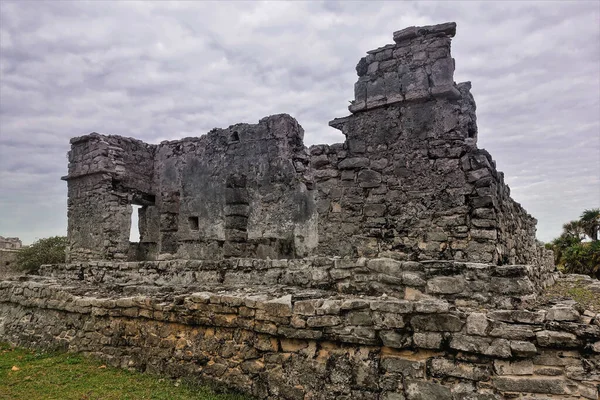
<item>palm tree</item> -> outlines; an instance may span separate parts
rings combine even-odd
[[[585,233],[582,225],[580,220],[573,220],[563,225],[563,234],[566,235],[576,238],[581,239],[579,240],[584,239],[584,237]]]
[[[586,235],[590,237],[594,241],[598,241],[598,234],[600,230],[600,208],[585,210],[582,214],[580,218],[580,223],[582,228]]]

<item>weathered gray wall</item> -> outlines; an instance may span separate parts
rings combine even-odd
[[[155,146],[146,144],[138,140],[116,136],[104,136],[96,133],[71,139],[72,148],[68,155],[69,161],[68,175],[62,178],[68,181],[68,236],[69,240],[68,259],[74,260],[97,259],[126,259],[129,251],[129,239],[132,204],[139,204],[142,200],[146,201],[152,194],[153,155]]]
[[[449,51],[456,24],[450,23],[434,26],[409,28],[394,33],[394,43],[369,52],[356,66],[358,77],[350,116],[333,120],[330,125],[345,133],[345,143],[304,148],[302,127],[290,116],[280,114],[262,119],[257,125],[240,124],[224,129],[215,129],[204,136],[150,145],[131,139],[93,134],[73,140],[69,172],[69,230],[71,260],[110,258],[135,260],[176,258],[191,259],[218,259],[230,257],[295,258],[311,255],[389,257],[404,260],[440,259],[492,263],[500,265],[519,263],[551,268],[550,256],[535,243],[535,220],[510,198],[510,191],[488,152],[477,148],[477,129],[474,100],[470,92],[471,83],[456,84],[453,79],[455,64]],[[140,204],[140,244],[128,245],[131,203]]]
[[[201,137],[163,143],[158,147],[155,168],[158,207],[161,213],[161,252],[174,254],[182,258],[219,258],[231,256],[256,256],[262,258],[291,258],[307,256],[316,245],[316,217],[311,180],[303,175],[308,159],[302,140],[304,132],[297,122],[288,115],[276,115],[262,119],[257,125],[240,124],[224,129],[216,129]]]
[[[63,178],[69,182],[68,226],[69,260],[102,259],[152,259],[163,253],[183,258],[220,258],[234,256],[250,256],[277,258],[306,256],[317,246],[316,216],[310,176],[306,175],[308,156],[302,142],[304,132],[294,119],[285,114],[265,118],[255,125],[241,124],[225,129],[216,129],[201,137],[162,143],[158,146],[148,145],[134,139],[93,134],[73,139],[69,159],[69,175]],[[140,243],[130,247],[129,238],[132,204],[142,205],[139,217]]]

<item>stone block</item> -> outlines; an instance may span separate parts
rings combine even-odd
[[[393,356],[388,357],[383,357],[381,360],[381,366],[384,371],[388,373],[397,373],[405,377],[412,377],[421,378],[425,376],[425,361],[413,360],[409,358],[405,358]]]
[[[485,336],[487,329],[489,325],[486,314],[482,313],[470,313],[467,318],[466,326],[466,330],[469,335]]]
[[[374,311],[386,312],[390,313],[403,314],[411,313],[413,310],[413,303],[409,301],[403,300],[391,300],[389,301],[374,301],[370,302],[370,309]]]
[[[266,312],[276,317],[288,317],[292,315],[292,310],[291,295],[287,295],[282,297],[265,302],[263,305],[265,312]]]
[[[427,292],[435,294],[454,294],[463,292],[465,288],[465,281],[463,277],[453,276],[455,277],[447,277],[443,276],[441,277],[436,277],[427,281]]]
[[[452,58],[448,57],[449,58],[442,58],[435,61],[431,67],[431,80],[434,86],[440,87],[444,86],[453,85],[454,61]]]
[[[536,324],[540,324],[544,321],[546,312],[542,310],[538,311],[518,310],[494,310],[488,313],[488,317],[493,320],[513,323]]]
[[[450,307],[448,302],[443,300],[437,299],[423,299],[415,302],[414,304],[415,312],[420,313],[444,313],[448,312]]]
[[[363,157],[352,157],[341,160],[338,164],[338,168],[342,170],[351,169],[355,169],[368,168],[370,164],[370,159]]]
[[[443,358],[433,358],[428,367],[429,374],[434,377],[444,378],[449,377],[461,378],[476,381],[484,381],[488,380],[491,374],[490,368],[486,365],[469,363],[457,361],[453,361]]]
[[[402,328],[405,326],[405,322],[403,316],[398,314],[390,313],[374,312],[372,319],[375,326],[378,329],[385,328],[383,329],[396,328]]]
[[[399,277],[401,277],[403,271],[402,262],[388,258],[377,258],[367,261],[367,268],[370,270],[389,275]]]
[[[382,179],[380,173],[369,169],[365,169],[360,171],[357,176],[357,181],[360,187],[367,188],[378,187],[381,183]]]
[[[441,333],[427,332],[415,332],[413,335],[413,341],[415,346],[419,348],[428,349],[439,349],[442,343],[443,337]]]
[[[517,357],[529,357],[537,355],[537,350],[536,346],[532,343],[527,341],[510,341],[510,348],[512,353]]]
[[[580,343],[575,335],[567,332],[560,332],[544,330],[542,331],[536,332],[536,339],[539,346],[544,347],[563,347],[568,348],[577,347]]]
[[[531,393],[553,394],[560,395],[569,395],[574,393],[573,386],[567,381],[563,379],[552,377],[525,377],[499,376],[493,378],[494,387],[498,390],[504,392]]]
[[[342,319],[340,317],[331,315],[325,315],[321,316],[307,317],[307,323],[308,327],[326,327],[339,325],[342,323]]]
[[[494,369],[497,375],[532,375],[534,372],[533,363],[531,360],[513,361],[498,360],[494,360]]]
[[[453,398],[452,394],[449,388],[437,383],[426,381],[407,380],[405,390],[408,400],[430,400],[434,399],[439,400],[452,400]]]
[[[580,317],[579,312],[572,307],[566,306],[557,306],[551,308],[547,311],[546,320],[553,321],[578,321]]]
[[[511,351],[509,341],[502,339],[498,339],[492,340],[488,338],[458,334],[453,335],[449,345],[452,349],[492,356],[503,358],[507,358],[511,357]]]
[[[458,317],[451,314],[427,314],[425,315],[417,315],[412,317],[410,321],[411,326],[417,331],[444,332],[457,332],[461,330],[465,322]]]
[[[510,324],[496,323],[490,331],[489,335],[493,337],[500,337],[508,339],[519,340],[525,340],[530,339],[535,337],[535,333],[529,326],[525,325],[514,325]]]
[[[412,343],[411,337],[409,333],[401,333],[391,330],[382,330],[377,333],[385,346],[399,349],[402,348],[406,348],[411,347]]]

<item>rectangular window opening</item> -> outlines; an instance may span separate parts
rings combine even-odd
[[[190,229],[196,231],[200,230],[199,229],[199,220],[197,216],[192,216],[188,218],[189,224]]]
[[[140,243],[139,215],[139,211],[142,207],[142,206],[134,204],[132,206],[131,220],[130,229],[129,241],[135,243]]]

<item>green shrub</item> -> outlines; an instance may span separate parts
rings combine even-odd
[[[562,258],[565,272],[570,273],[586,274],[600,279],[600,241],[584,242],[573,245],[567,248],[563,251]]]
[[[600,228],[600,209],[590,209],[584,211],[579,220],[571,221],[563,225],[563,233],[557,238],[550,243],[545,245],[546,248],[554,251],[555,263],[559,269],[567,273],[572,273],[585,274],[600,279],[600,240],[598,240]],[[585,242],[587,236],[589,241]]]
[[[17,256],[17,264],[18,268],[27,271],[34,271],[42,265],[45,264],[65,263],[66,254],[67,238],[63,236],[55,236],[52,237],[41,239],[35,242],[30,246],[20,250]]]

